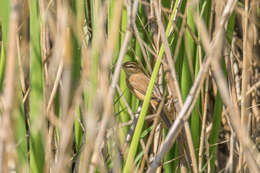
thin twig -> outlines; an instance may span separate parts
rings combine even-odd
[[[16,169],[16,159],[17,155],[14,140],[14,134],[12,124],[12,117],[13,117],[12,113],[15,105],[14,102],[16,99],[15,90],[16,86],[15,82],[16,77],[15,73],[16,65],[17,47],[16,43],[17,33],[17,27],[18,29],[21,13],[21,6],[20,1],[13,0],[11,3],[10,24],[9,25],[8,46],[6,66],[5,73],[5,80],[3,92],[3,100],[4,102],[3,113],[0,120],[1,125],[0,128],[1,133],[0,138],[0,172],[10,172]]]
[[[175,83],[174,82],[175,86],[174,86],[177,90],[178,100],[182,109],[183,103],[179,87],[179,84],[177,84],[177,77],[173,62],[173,58],[172,57],[171,52],[166,36],[165,30],[162,23],[160,14],[159,13],[159,7],[157,1],[155,1],[155,10],[157,18],[157,22],[159,27],[163,44],[165,48],[165,52],[167,59],[167,61],[171,63],[170,65],[171,65],[170,71],[171,73],[172,79]],[[192,166],[194,173],[197,173],[198,171],[196,158],[195,154],[194,147],[192,140],[192,138],[189,125],[188,122],[185,122],[184,127],[185,127],[185,131],[189,148],[192,162]]]
[[[162,111],[165,98],[165,93],[163,97],[163,98],[160,103],[158,109],[156,113],[156,117],[154,121],[152,126],[154,127],[151,132],[148,138],[146,146],[144,152],[144,156],[142,160],[140,168],[138,172],[141,173],[142,173],[145,165],[145,163],[148,157],[148,154],[147,154],[150,148],[150,146],[152,142],[153,136],[154,136],[157,125],[159,122],[160,115]]]
[[[204,102],[203,113],[202,123],[201,134],[200,139],[199,152],[198,157],[199,155],[199,172],[202,172],[202,167],[203,157],[202,157],[204,145],[205,134],[206,122],[207,113],[208,105],[208,88],[209,82],[207,78],[206,85],[205,98]]]
[[[205,58],[201,68],[199,71],[197,78],[196,78],[188,96],[187,97],[182,109],[181,110],[174,123],[170,129],[166,138],[165,142],[162,146],[159,153],[150,167],[147,172],[149,173],[154,172],[156,168],[157,168],[165,154],[169,151],[170,148],[175,141],[183,126],[185,121],[188,119],[193,108],[197,97],[208,72],[209,66],[214,56],[214,52],[208,50],[213,50],[213,51],[217,50],[218,46],[222,44],[221,39],[213,39],[213,41],[209,44],[210,42],[208,37],[202,37],[202,42],[205,48],[206,52],[208,52],[208,57]],[[223,36],[223,27],[232,11],[234,7],[235,1],[230,0],[228,4],[226,8],[227,8],[225,12],[222,17],[222,24],[220,28],[215,36],[215,38],[222,38]],[[198,17],[198,14],[195,14],[195,21],[199,31],[205,35],[203,36],[208,36],[204,33],[207,33],[206,28],[203,24],[202,20]]]
[[[248,126],[249,118],[249,110],[246,108],[250,106],[250,95],[249,97],[246,93],[248,89],[248,85],[250,84],[251,73],[250,66],[251,59],[249,56],[250,51],[248,48],[249,44],[248,33],[248,12],[249,4],[248,0],[245,0],[245,10],[243,14],[243,58],[242,77],[242,87],[241,96],[242,100],[241,103],[241,119],[242,125],[244,125],[248,130],[246,131],[249,131],[249,127],[246,126]],[[240,169],[241,171],[244,160],[243,157],[243,148],[241,144],[240,148],[239,161],[239,171]]]
[[[99,152],[99,148],[103,140],[105,133],[107,125],[109,119],[112,114],[113,98],[120,73],[121,65],[123,61],[123,59],[126,53],[128,44],[131,37],[132,33],[130,29],[130,22],[132,22],[132,18],[135,18],[137,12],[138,0],[135,0],[133,8],[133,11],[128,11],[128,25],[123,42],[119,55],[115,69],[112,79],[112,82],[109,88],[108,93],[105,99],[104,112],[102,116],[103,118],[101,121],[100,129],[97,135],[91,161],[90,169],[89,173],[94,173],[95,169],[95,164],[97,164],[98,160]],[[122,1],[117,2],[119,3],[120,2],[121,3],[117,5],[117,9],[119,9],[118,7],[122,8]],[[128,4],[127,5],[127,9],[131,9]],[[113,54],[109,55],[112,56],[112,55]]]

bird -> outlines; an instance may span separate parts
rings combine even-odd
[[[122,66],[126,74],[126,82],[127,86],[133,95],[135,95],[140,101],[144,101],[145,96],[150,80],[150,78],[145,72],[136,62],[132,61],[127,61],[129,62],[125,62]],[[161,100],[160,92],[158,87],[155,83],[150,101],[150,104],[155,111],[156,111],[157,108]],[[167,128],[170,128],[171,124],[170,120],[169,120],[163,110],[161,115],[160,115],[166,125]]]

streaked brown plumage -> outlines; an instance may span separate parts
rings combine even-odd
[[[123,68],[126,74],[127,85],[130,90],[139,100],[143,101],[145,96],[148,85],[150,80],[148,76],[144,73],[137,63],[130,61],[123,64]],[[153,92],[151,98],[151,103],[154,109],[158,104],[158,99],[160,98],[156,98],[156,94],[157,93]],[[154,90],[156,90],[155,88]]]
[[[141,67],[136,63],[131,61],[124,63],[123,66],[122,66],[126,74],[126,79],[127,85],[130,90],[138,99],[142,101],[144,100],[147,88],[150,81],[149,77],[145,74]],[[154,110],[156,110],[160,100],[159,91],[158,87],[155,84],[154,89],[151,98],[151,99],[150,103]],[[169,127],[169,120],[166,120],[165,119],[165,117],[163,118],[166,122],[167,126]]]

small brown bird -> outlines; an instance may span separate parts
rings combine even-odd
[[[145,97],[146,91],[148,87],[150,80],[150,78],[149,78],[138,64],[132,61],[131,61],[124,63],[123,66],[122,66],[126,74],[126,81],[127,85],[130,90],[139,100],[143,101]],[[150,103],[154,110],[156,110],[159,103],[161,99],[160,97],[160,93],[158,88],[155,84],[151,98]],[[169,119],[164,115],[166,114],[162,114],[161,117],[164,121],[167,127],[168,129],[171,125]]]

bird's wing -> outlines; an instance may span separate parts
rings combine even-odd
[[[134,94],[135,95],[141,100],[143,101],[145,96],[146,92],[149,82],[150,81],[148,77],[144,75],[135,74],[131,76],[130,76],[128,80],[128,84],[129,86],[132,90]],[[156,98],[154,94],[152,94],[152,99],[155,98]]]

